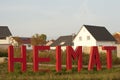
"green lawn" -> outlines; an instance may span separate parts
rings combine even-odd
[[[50,71],[46,72],[40,72],[42,71],[37,72],[33,72],[32,70],[32,66],[28,65],[30,66],[27,65],[27,71],[24,73],[23,74],[20,70],[20,66],[19,64],[15,64],[15,71],[10,73],[7,70],[7,63],[2,63],[4,64],[0,64],[0,80],[120,80],[120,67],[114,68],[114,65],[112,69],[108,70],[106,68],[102,68],[102,70],[100,71],[96,71],[96,69],[95,69],[92,71],[88,71],[87,68],[84,68],[80,71],[82,72],[77,72],[77,68],[73,68],[72,71],[66,71],[65,67],[64,69],[63,67],[62,71],[57,73],[55,70],[55,67],[47,67],[39,66],[42,68],[46,69],[50,69]]]

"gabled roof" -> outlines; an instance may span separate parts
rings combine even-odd
[[[31,38],[25,37],[12,37],[17,41],[19,41],[23,44],[31,44]]]
[[[116,41],[109,31],[104,27],[100,26],[87,25],[83,25],[91,34],[97,41]]]
[[[31,38],[25,37],[20,37],[20,38],[24,44],[31,44]]]
[[[73,42],[72,42],[74,38],[74,36],[70,35],[66,36],[60,36],[57,40],[53,42],[50,46],[54,47],[55,46],[72,46],[73,44]]]
[[[5,38],[9,36],[13,36],[12,35],[8,27],[6,26],[0,26],[0,38]]]

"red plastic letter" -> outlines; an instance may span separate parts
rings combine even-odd
[[[101,65],[100,58],[97,46],[93,46],[92,48],[91,46],[90,56],[88,68],[88,70],[92,70],[94,65],[96,64],[97,70],[101,70]]]
[[[36,71],[37,73],[38,69],[39,62],[49,62],[50,60],[50,58],[42,58],[38,57],[38,54],[41,49],[42,51],[45,50],[50,50],[50,46],[33,46],[33,65],[34,63],[33,69],[35,73]]]
[[[9,72],[13,72],[14,70],[14,62],[18,62],[22,63],[22,72],[26,71],[26,47],[25,46],[21,46],[21,58],[14,58],[14,51],[13,46],[9,46],[8,51],[8,70]]]
[[[56,49],[56,70],[57,72],[61,71],[61,46],[57,46]]]
[[[78,60],[78,73],[82,68],[82,47],[80,46],[78,46],[74,52],[73,48],[71,46],[67,46],[66,50],[67,52],[66,51],[67,55],[67,62],[66,60],[67,63],[66,64],[67,70],[71,70],[72,68],[72,58],[75,59],[77,58]]]
[[[112,68],[112,50],[115,50],[117,48],[113,46],[103,46],[102,49],[107,51],[107,67],[108,69]]]

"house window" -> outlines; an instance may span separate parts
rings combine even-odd
[[[79,38],[80,42],[82,39],[81,35]]]
[[[90,36],[87,36],[87,40],[90,40]]]

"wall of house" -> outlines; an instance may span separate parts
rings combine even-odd
[[[11,45],[9,44],[0,44],[0,49],[9,49],[7,48]]]
[[[116,44],[117,48],[117,57],[119,57],[120,59],[120,44]]]
[[[64,51],[66,50],[66,46],[61,46],[61,50]],[[51,50],[56,50],[56,47],[50,47]],[[74,49],[74,46],[71,47]]]
[[[4,39],[2,40],[0,40],[0,44],[9,44],[8,40]]]
[[[96,44],[96,46],[116,46],[115,43],[115,41],[97,41]]]
[[[82,27],[81,29],[73,41],[74,45],[74,49],[75,48],[78,46],[96,46],[96,40],[94,38],[85,27]],[[88,41],[87,36],[90,36],[90,39]],[[81,36],[81,40],[80,38]]]
[[[6,39],[0,39],[0,44],[10,44],[9,39],[9,37],[6,37]]]
[[[90,54],[91,47],[82,46],[82,52],[86,54]],[[103,48],[100,46],[98,46],[98,52],[101,53],[106,53],[106,51],[101,49]]]

